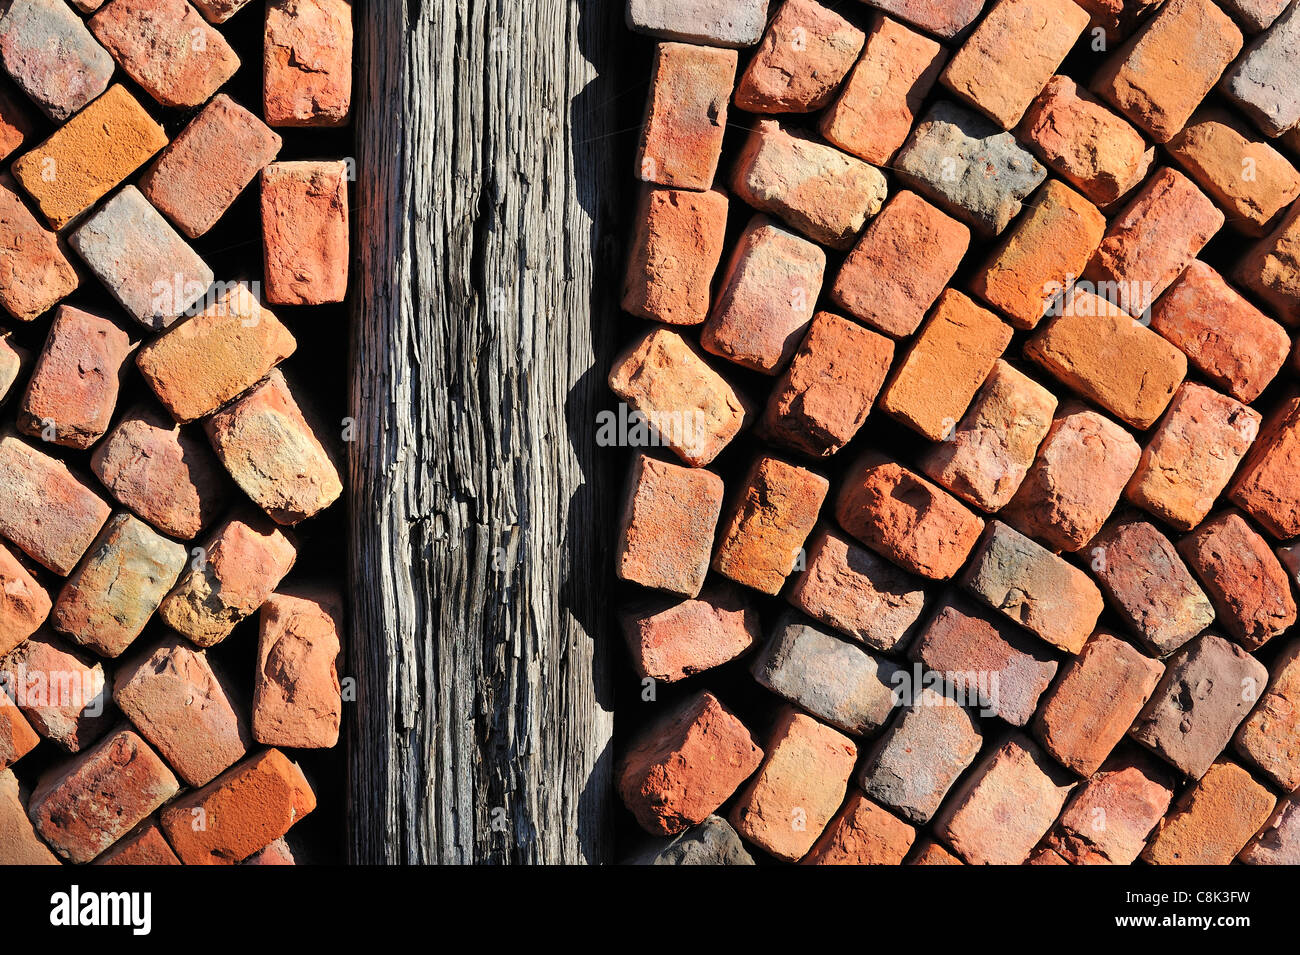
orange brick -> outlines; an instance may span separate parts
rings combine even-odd
[[[1255,766],[1283,792],[1294,793],[1300,786],[1300,642],[1292,638],[1272,665],[1268,686],[1255,708],[1241,725],[1234,739],[1235,750],[1250,764]]]
[[[47,618],[51,608],[51,600],[48,593],[7,547],[0,543],[0,658],[5,655],[34,633]]]
[[[843,808],[828,825],[820,838],[801,863],[807,865],[901,865],[916,836],[916,830],[855,790],[849,796]]]
[[[745,653],[763,636],[757,609],[741,589],[724,582],[704,587],[698,598],[682,600],[671,597],[651,597],[626,606],[618,615],[629,650],[633,667],[640,677],[666,682],[674,682],[725,663]]]
[[[865,35],[844,18],[813,0],[785,0],[776,12],[736,89],[735,101],[738,108],[757,113],[805,113],[820,109],[828,103],[862,50]]]
[[[95,865],[178,865],[182,864],[171,849],[156,822],[151,821],[138,826],[132,833],[115,843],[112,848],[95,860]]]
[[[1069,865],[1131,865],[1145,846],[1148,835],[1168,809],[1174,794],[1174,775],[1155,760],[1138,750],[1129,749],[1112,757],[1092,776],[1081,784],[1043,844]]]
[[[622,308],[637,316],[670,324],[690,325],[702,323],[709,313],[711,284],[722,255],[728,207],[727,197],[720,191],[699,192],[646,188],[641,192],[634,218],[636,229],[631,245],[623,289]]]
[[[7,769],[32,750],[39,744],[40,738],[13,702],[4,688],[0,686],[0,771]]]
[[[727,108],[734,82],[738,57],[736,51],[678,43],[660,43],[655,48],[651,63],[650,88],[636,160],[636,176],[643,181],[679,189],[706,190],[712,186],[721,152],[723,136],[727,123]]]
[[[1279,318],[1291,325],[1300,324],[1300,203],[1296,203],[1286,214],[1278,226],[1270,235],[1253,246],[1241,260],[1233,274],[1236,281],[1250,290],[1275,310]]]
[[[39,632],[0,660],[0,680],[4,692],[10,693],[23,715],[37,732],[71,754],[84,751],[105,733],[113,719],[103,666],[73,651],[51,635]]]
[[[1300,535],[1300,399],[1293,397],[1283,402],[1268,418],[1237,473],[1228,494],[1230,500],[1261,524],[1272,535],[1280,539],[1288,539]]]
[[[272,304],[311,305],[344,301],[347,292],[350,254],[348,186],[348,164],[341,161],[273,162],[262,169],[260,194],[266,300]]]
[[[1263,785],[1255,781],[1246,770],[1228,760],[1220,760],[1210,767],[1203,777],[1182,795],[1167,816],[1162,819],[1142,856],[1146,863],[1156,865],[1228,865],[1271,814],[1278,800]]]
[[[12,188],[13,182],[6,176],[0,176],[0,307],[18,321],[27,322],[35,320],[76,288],[79,283],[77,273],[61,248],[55,234],[43,228]]]
[[[638,454],[633,461],[623,508],[615,560],[616,572],[621,579],[688,597],[698,596],[707,573],[724,492],[723,481],[712,472],[684,467]]]

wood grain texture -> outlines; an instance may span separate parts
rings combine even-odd
[[[358,680],[358,702],[349,709],[349,857],[357,863],[567,863],[609,861],[612,711],[607,676],[609,547],[615,487],[594,442],[596,409],[602,404],[618,318],[616,287],[623,227],[612,211],[628,187],[603,146],[617,128],[591,50],[606,58],[622,39],[622,3],[593,0],[500,4],[483,0],[382,0],[358,9],[357,169],[351,406],[357,432],[350,446],[353,615],[348,664]]]

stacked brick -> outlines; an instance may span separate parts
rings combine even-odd
[[[338,567],[294,573],[299,556],[320,537],[316,518],[342,495],[341,453],[347,421],[329,422],[302,378],[320,378],[311,358],[295,368],[299,336],[339,314],[348,288],[350,164],[332,155],[351,114],[352,10],[342,0],[159,0],[11,0],[0,5],[0,551],[0,864],[292,864],[302,856],[296,825],[316,808],[316,787],[341,788],[341,778],[316,776],[317,752],[337,746],[346,692],[338,672],[345,624]],[[261,100],[242,101],[233,91],[261,87]]]
[[[806,864],[1273,864],[1300,861],[1300,630],[1300,393],[1292,389],[1294,327],[1300,323],[1300,2],[1001,0],[936,3],[870,0],[849,7],[810,0],[628,0],[628,26],[652,39],[650,90],[634,167],[638,187],[623,297],[629,343],[608,374],[614,397],[642,420],[616,540],[622,626],[637,684],[628,694],[616,777],[628,824],[654,837],[627,859],[660,864],[795,862]]]

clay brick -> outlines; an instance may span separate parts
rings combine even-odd
[[[1266,531],[1281,540],[1300,535],[1300,515],[1297,511],[1297,504],[1300,500],[1300,398],[1292,397],[1283,402],[1265,422],[1254,445],[1246,456],[1229,490],[1229,498],[1263,526]]]
[[[1295,92],[1300,86],[1300,63],[1295,55],[1300,40],[1300,10],[1292,3],[1266,31],[1257,36],[1223,76],[1222,92],[1270,137],[1276,137],[1300,124],[1300,99]]]
[[[349,214],[346,161],[271,162],[261,172],[261,210],[266,290],[266,298],[269,303],[298,305],[343,302],[347,292],[350,253],[348,223]]]
[[[893,710],[895,677],[900,667],[810,624],[791,611],[786,611],[777,622],[770,638],[751,665],[751,672],[758,683],[809,713],[851,735],[860,736],[875,732],[887,721]]]
[[[250,0],[193,0],[194,5],[207,20],[213,24],[223,23],[246,5]],[[102,4],[103,0],[87,0],[96,9]]]
[[[0,770],[6,769],[35,748],[40,743],[40,738],[2,687],[0,687]]]
[[[1013,330],[991,312],[980,307],[962,293],[949,289],[944,291],[927,322],[895,369],[879,398],[880,409],[933,442],[945,438],[966,411],[978,390],[1011,340]]]
[[[1026,112],[1017,133],[1044,163],[1076,187],[1092,202],[1104,207],[1114,203],[1142,181],[1155,157],[1155,152],[1132,125],[1114,113],[1068,76],[1058,75],[1052,77]]]
[[[1246,32],[1257,33],[1267,28],[1289,5],[1290,0],[1222,0],[1220,4],[1242,27]]]
[[[66,764],[54,767],[41,780],[32,795],[29,812],[37,832],[62,857],[74,863],[90,862],[179,791],[179,784],[169,769],[136,733],[122,728]]]
[[[1108,41],[1123,40],[1131,34],[1140,20],[1144,19],[1165,0],[1076,0],[1091,16],[1091,24],[1094,28],[1101,26]]]
[[[636,177],[643,181],[677,189],[708,190],[713,184],[721,152],[723,137],[727,124],[727,107],[734,84],[738,57],[735,51],[676,43],[661,43],[656,46],[651,63],[650,86],[636,159]]]
[[[976,295],[1005,314],[1013,326],[1020,329],[1032,329],[1039,323],[1055,295],[1067,288],[1084,270],[1107,228],[1104,216],[1082,196],[1055,180],[1049,180],[1036,194],[1027,211],[1006,234],[1002,242],[972,279],[971,288]]]
[[[1018,865],[1024,862],[1059,814],[1074,785],[1065,772],[1051,762],[1032,741],[1018,733],[1012,733],[1000,747],[987,755],[968,778],[954,792],[935,820],[935,833],[970,864]]]
[[[622,297],[622,308],[634,315],[670,324],[691,325],[702,323],[708,315],[711,298],[711,284],[723,251],[728,205],[727,195],[719,191],[699,192],[646,188],[641,191],[634,217],[636,231],[631,243]]]
[[[712,567],[717,573],[768,594],[778,593],[800,557],[804,543],[814,526],[829,487],[828,481],[820,475],[769,456],[761,456],[755,460],[733,497],[722,521]]]
[[[119,514],[109,520],[84,559],[64,585],[51,613],[51,626],[72,638],[77,644],[105,657],[117,657],[137,638],[185,566],[188,555],[186,548],[157,534],[145,523],[128,514]]]
[[[1151,328],[1182,350],[1192,365],[1214,384],[1240,401],[1247,403],[1254,401],[1280,370],[1290,350],[1290,339],[1283,327],[1268,317],[1228,285],[1214,269],[1198,260],[1193,262],[1155,303],[1151,312]]]
[[[1248,865],[1300,865],[1300,801],[1292,796],[1281,799],[1271,817],[1238,856],[1239,861]]]
[[[40,316],[77,287],[79,279],[72,265],[60,247],[55,234],[43,228],[16,193],[11,190],[12,181],[0,176],[0,307],[18,321],[29,322]]]
[[[268,749],[241,762],[201,789],[188,793],[165,808],[161,814],[161,826],[174,849],[184,864],[237,864],[282,836],[296,823],[316,808],[316,798],[302,770],[276,749]]]
[[[1278,317],[1290,325],[1300,324],[1300,202],[1286,214],[1274,232],[1251,248],[1238,264],[1233,274],[1235,280],[1253,292],[1276,311]]]
[[[615,567],[619,579],[693,598],[699,594],[707,574],[724,493],[723,480],[711,472],[684,467],[639,454],[635,455],[629,475],[618,534]]]
[[[26,813],[18,781],[11,770],[0,770],[0,865],[10,866],[23,865],[59,865],[59,860],[38,837]]]
[[[0,687],[11,696],[31,726],[42,736],[54,742],[69,753],[82,752],[104,734],[115,716],[111,711],[103,666],[68,648],[55,637],[42,632],[32,636],[0,661]]]
[[[0,544],[0,657],[5,655],[38,630],[47,617],[51,608],[51,601],[47,592],[5,545]]]
[[[937,79],[946,58],[946,52],[940,44],[880,14],[873,17],[862,55],[852,70],[833,104],[823,113],[818,126],[821,135],[833,145],[875,165],[887,166],[905,140],[925,98]]]
[[[740,430],[748,412],[739,394],[704,361],[680,334],[667,328],[655,328],[628,346],[615,360],[608,379],[610,389],[652,425],[656,439],[689,465],[698,467],[709,464]]]
[[[656,835],[673,835],[701,822],[725,802],[757,768],[764,754],[742,722],[709,692],[699,692],[672,707],[639,734],[622,758],[616,771],[619,794],[642,828]]]
[[[186,636],[198,647],[209,647],[224,640],[239,622],[254,612],[265,602],[296,561],[296,544],[286,533],[263,517],[250,512],[233,515],[216,529],[204,544],[202,560],[194,561],[159,608],[160,616],[170,627]]]
[[[61,229],[104,196],[167,144],[166,134],[123,86],[114,85],[42,143],[15,160],[12,166],[12,174],[36,202],[41,212],[55,229]]]
[[[812,0],[785,0],[770,23],[760,44],[736,88],[735,101],[738,108],[757,113],[805,113],[815,111],[827,105],[862,50],[866,35],[836,13]]]
[[[270,843],[266,847],[244,861],[242,865],[296,865],[300,864],[293,849],[283,837]]]
[[[139,187],[144,196],[188,237],[195,238],[204,234],[223,216],[243,190],[264,167],[274,160],[282,144],[281,138],[256,116],[224,94],[217,94],[150,165],[140,179]]]
[[[35,122],[23,99],[6,79],[0,78],[0,160],[4,160],[33,136],[36,130]]]
[[[61,576],[69,574],[91,544],[111,512],[111,508],[62,462],[25,443],[13,435],[0,435],[0,534],[37,562]]]
[[[867,220],[878,212],[886,196],[886,179],[878,169],[804,134],[784,128],[776,120],[759,120],[745,141],[732,172],[732,192],[755,209],[776,215],[812,240],[845,251],[852,246]]]
[[[1115,508],[1143,453],[1131,435],[1116,423],[1072,400],[1061,408],[1015,496],[1001,511],[1001,517],[1021,532],[1040,541],[1052,550],[1079,551],[1095,536]]]
[[[1165,657],[1213,623],[1214,609],[1171,543],[1154,525],[1131,517],[1123,517],[1104,528],[1094,539],[1085,555],[1107,601],[1134,635],[1155,655]]]
[[[1000,521],[992,521],[971,559],[960,585],[981,601],[1051,644],[1069,653],[1078,653],[1093,630],[1104,605],[1100,591],[1085,573]]]
[[[205,420],[203,427],[219,460],[244,492],[279,524],[293,525],[329,507],[342,494],[342,481],[333,455],[306,417],[278,367],[260,384],[233,403]]]
[[[759,42],[767,19],[769,0],[694,0],[685,6],[678,0],[627,0],[626,21],[630,29],[662,38],[729,47],[749,47]]]
[[[836,517],[841,527],[873,550],[904,569],[929,579],[946,580],[959,570],[984,527],[984,522],[943,490],[896,463],[872,451],[863,455],[847,473],[836,500]]]
[[[1042,701],[1034,723],[1035,734],[1047,751],[1063,765],[1086,778],[1096,772],[1125,734],[1154,691],[1164,670],[1160,663],[1147,657],[1119,638],[1103,630],[1092,636],[1077,656],[1067,663],[1059,679]]]
[[[1182,128],[1243,45],[1241,30],[1210,0],[1168,0],[1147,24],[1105,62],[1095,76],[1091,88],[1159,142],[1166,142]]]
[[[1095,774],[1080,785],[1043,845],[1069,865],[1130,865],[1137,859],[1150,833],[1169,807],[1173,797],[1174,778],[1153,759],[1137,750],[1112,756]]]
[[[916,837],[916,830],[856,791],[851,792],[844,806],[831,822],[801,864],[809,865],[901,865]]]
[[[1043,182],[1047,171],[1012,136],[981,115],[942,100],[934,104],[923,120],[914,128],[895,160],[895,170],[903,184],[927,196],[948,212],[970,224],[986,236],[998,235],[1021,210],[1022,201]]]
[[[949,693],[937,691],[929,686],[919,689],[913,686],[910,694],[902,700],[901,711],[868,752],[858,777],[859,784],[867,795],[918,826],[928,823],[957,779],[975,759],[983,743],[983,734],[975,717]]]
[[[843,263],[831,289],[831,298],[851,315],[895,339],[912,335],[955,271],[970,242],[969,229],[908,190],[896,193],[872,222]]]
[[[1273,664],[1268,687],[1254,709],[1240,727],[1234,739],[1235,750],[1249,763],[1255,766],[1284,792],[1293,792],[1300,787],[1300,641],[1290,640]]]
[[[1151,865],[1228,865],[1269,818],[1278,799],[1239,766],[1224,759],[1215,763],[1200,779],[1180,797],[1168,815],[1161,820],[1141,858]]]
[[[1077,286],[1068,293],[1054,315],[1024,345],[1024,354],[1082,397],[1097,404],[1127,424],[1141,431],[1151,427],[1165,410],[1186,373],[1187,359],[1178,349],[1107,300]]]
[[[261,744],[297,748],[329,748],[337,745],[342,714],[341,689],[337,670],[343,626],[343,605],[341,595],[319,587],[273,595],[261,608],[251,727],[254,736]]]
[[[30,355],[28,351],[14,343],[12,334],[8,332],[0,332],[0,405],[3,405],[28,362]]]
[[[871,5],[938,36],[950,40],[957,38],[979,16],[986,0],[947,0],[939,4],[931,0],[873,0]]]
[[[907,864],[912,865],[964,865],[960,858],[954,855],[938,843],[931,840],[916,843],[913,855]]]
[[[1167,661],[1165,675],[1130,731],[1131,736],[1191,779],[1201,777],[1227,745],[1268,682],[1267,668],[1240,648],[1213,634],[1204,633],[1185,645]]]
[[[140,404],[123,416],[94,450],[90,461],[91,469],[116,500],[168,536],[184,540],[193,539],[223,511],[228,495],[222,470],[207,443],[174,423],[169,416],[150,405]]]
[[[1297,609],[1289,587],[1288,576],[1264,539],[1235,511],[1225,511],[1207,520],[1177,544],[1179,551],[1200,579],[1216,609],[1221,626],[1248,650],[1255,650],[1296,623]]]
[[[890,367],[894,351],[893,341],[828,312],[817,312],[798,350],[771,394],[760,427],[767,439],[814,457],[826,457],[839,451],[851,440],[865,422]]]
[[[209,415],[259,382],[297,348],[294,336],[272,313],[262,307],[245,284],[228,287],[224,295],[196,315],[181,322],[140,348],[135,361],[143,377],[176,421],[183,424]]]
[[[814,535],[807,551],[806,570],[797,576],[787,595],[788,602],[813,618],[874,649],[888,651],[899,649],[909,636],[924,607],[925,593],[919,581],[873,553],[829,529],[823,528]]]
[[[57,122],[63,122],[104,91],[115,69],[112,57],[92,36],[81,19],[61,0],[10,0],[0,17],[0,58],[6,71],[47,116]]]
[[[698,825],[676,836],[649,840],[640,851],[625,862],[631,865],[737,865],[750,866],[755,865],[754,859],[745,848],[738,835],[726,820],[716,815],[711,815]]]
[[[351,102],[353,29],[351,4],[344,0],[272,0],[267,4],[264,35],[263,94],[264,114],[269,125],[283,127],[338,127],[348,122]]]
[[[188,0],[111,0],[89,20],[90,30],[131,78],[162,106],[177,108],[195,108],[207,101],[239,69],[240,61],[221,34],[207,24]]]
[[[857,755],[857,747],[851,739],[788,706],[778,714],[760,770],[738,797],[729,819],[742,837],[777,858],[792,863],[808,853],[842,804]]]
[[[761,373],[775,376],[793,356],[809,326],[821,288],[826,258],[823,249],[772,223],[766,216],[758,215],[752,218],[736,243],[712,311],[701,330],[701,346],[709,352]]]
[[[637,601],[619,612],[620,624],[629,649],[632,666],[640,678],[666,682],[674,682],[723,664],[747,652],[762,637],[758,610],[741,589],[724,582],[704,586],[698,598],[683,600],[657,596]]]
[[[1055,396],[1002,359],[998,359],[962,418],[950,435],[924,452],[919,460],[920,469],[930,478],[965,501],[990,513],[999,510],[1012,499],[1033,462],[1039,446],[1050,430],[1057,403]]]
[[[120,839],[107,851],[95,860],[94,865],[139,865],[150,866],[182,864],[171,849],[156,822],[148,821],[139,826],[130,834]]]
[[[58,308],[18,409],[17,426],[20,431],[61,446],[84,450],[100,439],[108,428],[116,405],[125,363],[131,351],[130,337],[109,320],[65,305]]]
[[[1072,0],[998,0],[953,56],[940,78],[942,83],[961,100],[980,110],[1006,129],[1013,128],[1064,58],[1089,22],[1089,15]]]
[[[933,615],[910,649],[908,656],[941,676],[960,702],[973,707],[978,706],[983,716],[995,715],[1015,726],[1024,726],[1033,714],[1039,698],[1051,683],[1058,669],[1058,662],[1050,650],[1017,628],[983,609],[959,594],[950,591],[941,600]]]

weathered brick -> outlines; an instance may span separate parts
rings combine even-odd
[[[656,45],[651,64],[650,87],[636,158],[636,177],[643,181],[677,189],[707,190],[713,185],[727,122],[727,107],[734,84],[738,57],[735,51],[671,42]]]
[[[666,682],[674,682],[723,664],[747,652],[762,636],[758,610],[741,589],[724,582],[704,586],[698,598],[684,600],[655,596],[636,601],[619,612],[621,627],[629,649],[632,666],[640,677]]]
[[[1125,39],[1133,32],[1139,21],[1144,19],[1165,0],[1076,0],[1091,16],[1091,24],[1094,28],[1101,27],[1107,40],[1112,42]]]
[[[23,371],[25,366],[29,364],[30,352],[15,343],[11,332],[0,332],[0,405],[4,404]]]
[[[1053,645],[1069,653],[1078,653],[1093,630],[1104,604],[1100,591],[1086,574],[1002,522],[992,521],[971,560],[960,584],[981,601]]]
[[[180,790],[175,776],[141,738],[129,729],[120,729],[70,762],[54,767],[41,779],[33,793],[28,810],[37,832],[60,856],[74,863],[90,862]]]
[[[1137,859],[1150,833],[1169,807],[1174,793],[1174,777],[1156,761],[1140,751],[1130,750],[1114,756],[1079,787],[1043,844],[1069,865],[1130,865]]]
[[[59,860],[37,836],[23,804],[23,798],[18,781],[11,770],[0,770],[0,865],[10,866],[23,865],[59,865]]]
[[[240,61],[221,34],[206,23],[195,8],[186,0],[112,0],[89,19],[90,30],[131,78],[162,106],[177,108],[193,108],[205,102],[239,69]]]
[[[998,359],[963,416],[949,435],[923,453],[919,460],[920,469],[931,479],[967,502],[990,513],[998,510],[1008,503],[1019,488],[1051,426],[1057,403],[1055,396],[1002,359]]]
[[[842,804],[857,755],[857,747],[851,739],[788,706],[777,716],[760,770],[738,797],[729,818],[741,836],[780,860],[794,862],[807,854]]]
[[[40,316],[77,287],[79,279],[72,265],[60,247],[55,234],[43,228],[19,197],[10,187],[14,184],[6,176],[0,176],[0,307],[18,321],[29,322]]]
[[[59,307],[50,326],[44,346],[35,363],[18,409],[17,426],[20,431],[61,446],[84,450],[100,439],[109,427],[116,405],[125,364],[131,350],[130,336],[107,319],[65,305]]]
[[[1167,661],[1165,675],[1129,732],[1132,737],[1192,779],[1201,777],[1227,745],[1267,684],[1268,673],[1265,667],[1239,647],[1207,632],[1190,641]]]
[[[1240,727],[1234,739],[1235,749],[1250,764],[1255,766],[1284,792],[1293,792],[1300,788],[1300,641],[1292,639],[1284,648],[1273,664],[1268,687],[1254,709]]]
[[[900,865],[916,837],[916,830],[854,790],[838,814],[830,822],[814,846],[801,862],[806,865]]]
[[[630,29],[662,38],[729,47],[748,47],[758,43],[767,21],[769,0],[692,0],[687,5],[675,0],[627,0],[626,21]]]
[[[617,541],[615,569],[621,579],[688,597],[699,595],[708,569],[724,493],[723,480],[709,471],[683,467],[637,453],[629,473]]]
[[[0,770],[7,769],[39,744],[40,738],[11,699],[4,688],[0,686]]]
[[[1012,733],[1005,742],[981,761],[973,772],[953,793],[935,819],[935,833],[970,864],[1014,865],[1023,863],[1059,814],[1074,785],[1066,773],[1050,761],[1033,742],[1019,733]]]
[[[140,179],[139,187],[144,196],[188,237],[195,238],[207,232],[225,213],[244,189],[264,167],[274,160],[282,144],[281,138],[256,116],[224,94],[217,94],[150,165]]]
[[[1073,400],[1062,406],[1015,496],[1004,506],[1000,517],[1026,535],[1035,538],[1054,550],[1079,551],[1095,536],[1118,503],[1143,451],[1127,430]]]
[[[1166,142],[1181,129],[1242,47],[1242,33],[1211,0],[1168,0],[1147,24],[1105,62],[1095,76],[1091,88],[1159,142]]]
[[[764,754],[740,719],[710,693],[700,691],[669,709],[640,733],[623,756],[616,771],[620,796],[643,828],[656,835],[672,835],[701,822],[725,802],[758,767]]]
[[[1254,293],[1275,310],[1279,318],[1291,325],[1300,324],[1300,203],[1295,203],[1270,235],[1253,246],[1239,262],[1233,274],[1235,280]]]
[[[352,56],[353,38],[352,7],[346,0],[270,0],[266,8],[263,69],[263,95],[264,115],[269,125],[284,127],[336,127],[346,124],[350,113],[353,64]]]
[[[76,643],[104,657],[117,657],[138,637],[185,566],[188,555],[187,548],[154,532],[148,525],[128,514],[119,514],[109,520],[80,565],[66,581],[54,605],[50,620],[53,628],[70,636]]]
[[[188,793],[165,808],[161,815],[162,828],[177,854],[185,864],[236,864],[282,836],[296,823],[316,808],[316,798],[302,770],[277,749],[268,749],[241,762],[201,789]]]
[[[1214,609],[1171,543],[1153,524],[1130,517],[1122,517],[1104,528],[1094,539],[1085,556],[1108,602],[1134,635],[1154,654],[1165,657],[1213,623]]]
[[[755,865],[754,859],[745,848],[734,828],[720,816],[710,815],[698,825],[675,836],[649,840],[626,864],[635,865]]]
[[[47,592],[5,545],[0,544],[0,658],[38,630],[47,617],[51,608],[51,601]]]
[[[858,58],[866,38],[864,33],[837,13],[813,0],[785,0],[768,26],[762,41],[741,78],[735,93],[735,103],[739,108],[756,113],[804,113],[816,111],[827,105]]]
[[[732,192],[754,208],[777,216],[816,242],[841,250],[850,249],[868,219],[878,212],[886,196],[886,179],[877,168],[799,132],[788,130],[774,120],[759,120],[745,141],[731,175]]]
[[[933,840],[926,839],[917,843],[914,847],[913,855],[907,864],[912,865],[964,865],[961,859]]]
[[[847,472],[837,498],[835,513],[840,526],[873,550],[904,569],[930,579],[946,580],[959,570],[984,527],[984,522],[943,490],[876,452],[867,452]]]
[[[1270,137],[1277,137],[1300,123],[1300,97],[1295,93],[1300,86],[1300,62],[1295,55],[1300,42],[1300,10],[1292,3],[1265,31],[1255,38],[1224,75],[1221,87],[1223,94],[1247,115]]]
[[[296,544],[285,532],[262,516],[249,511],[235,514],[218,527],[204,544],[202,560],[194,561],[162,604],[158,612],[167,625],[186,636],[199,647],[209,647],[224,640],[239,622],[254,612],[265,602],[296,561]]]
[[[182,864],[168,844],[156,822],[151,820],[140,825],[131,833],[120,839],[107,851],[95,860],[95,865],[145,865],[150,866]]]
[[[1300,865],[1300,802],[1294,795],[1280,799],[1274,812],[1269,819],[1238,856],[1240,862],[1249,865]]]
[[[865,422],[890,367],[894,351],[893,341],[829,312],[816,313],[794,357],[771,394],[760,427],[766,439],[814,457],[826,457],[839,451],[851,440]]]
[[[1202,778],[1181,795],[1167,816],[1162,819],[1141,858],[1151,865],[1228,865],[1272,814],[1278,799],[1239,766],[1222,759],[1211,766]]]
[[[905,21],[945,39],[954,40],[978,17],[986,0],[946,0],[940,4],[930,0],[872,0],[872,5]]]
[[[337,745],[342,714],[342,699],[337,667],[340,655],[344,608],[340,594],[315,586],[272,596],[261,609],[251,726],[254,737],[262,744],[295,748],[329,748]]]
[[[818,127],[823,137],[832,144],[875,165],[887,166],[905,140],[925,98],[936,81],[946,59],[946,50],[938,43],[878,13],[873,18],[861,57],[853,68],[834,103],[822,114]]]
[[[216,24],[223,23],[250,2],[250,0],[193,0],[193,4],[210,23]],[[102,4],[103,0],[80,0],[81,3],[89,3],[95,10]]]
[[[1283,402],[1264,423],[1257,440],[1243,461],[1229,490],[1229,498],[1263,526],[1271,534],[1280,539],[1286,539],[1300,534],[1300,513],[1296,512],[1300,499],[1300,398],[1292,397]]]
[[[903,183],[930,198],[947,211],[969,223],[985,235],[998,235],[1021,210],[1022,201],[1042,183],[1047,171],[1012,136],[981,115],[944,101],[936,102],[921,122],[915,126],[895,160],[895,170]]]
[[[23,97],[19,95],[7,79],[0,78],[0,160],[6,159],[35,133],[36,125]]]
[[[949,289],[944,291],[927,322],[895,369],[879,398],[879,405],[883,411],[934,442],[950,433],[965,412],[999,356],[1004,352],[1012,337],[1012,329],[991,312],[980,307],[962,293]]]
[[[713,308],[700,333],[701,346],[709,352],[766,375],[776,375],[791,358],[808,329],[821,288],[826,259],[823,249],[772,222],[766,216],[758,215],[752,218],[734,248]]]
[[[712,281],[723,251],[728,206],[726,194],[716,190],[705,192],[646,188],[641,191],[634,217],[635,233],[631,243],[623,289],[622,308],[634,315],[670,324],[689,325],[702,323],[708,315]]]
[[[874,649],[888,651],[898,649],[905,642],[924,608],[925,594],[920,582],[870,551],[825,527],[816,533],[807,549],[806,569],[797,576],[787,595],[789,602],[814,619],[833,628]]]
[[[970,242],[969,229],[910,191],[897,192],[868,226],[861,239],[846,258],[831,288],[831,298],[851,315],[895,339],[912,335],[955,271]]]
[[[813,528],[829,487],[828,481],[820,475],[769,456],[760,456],[754,462],[734,494],[721,522],[717,546],[712,563],[713,570],[733,580],[769,594],[777,594],[796,564],[805,541]]]
[[[15,160],[12,166],[13,175],[36,202],[41,212],[55,229],[61,229],[104,196],[167,144],[166,134],[123,86],[114,85],[39,145]]]
[[[300,861],[295,851],[285,838],[281,837],[275,840],[244,861],[242,865],[299,865]]]
[[[1221,0],[1220,4],[1242,27],[1246,32],[1257,33],[1267,28],[1289,6],[1290,0]]]
[[[297,343],[292,333],[268,310],[262,307],[245,284],[231,286],[224,295],[198,314],[179,323],[140,348],[135,363],[148,384],[176,421],[183,424],[209,415],[262,380],[277,365],[295,351]]]
[[[68,648],[55,637],[42,632],[34,635],[0,660],[0,685],[13,699],[27,720],[38,733],[72,754],[83,751],[105,733],[115,716],[111,709],[103,666]]]
[[[269,303],[298,305],[343,302],[347,292],[350,253],[348,219],[347,163],[341,161],[273,162],[261,171],[261,209],[266,296]]]
[[[29,97],[54,121],[63,122],[104,91],[115,69],[112,57],[95,39],[82,21],[63,0],[10,0],[0,17],[0,59],[5,69]]]

